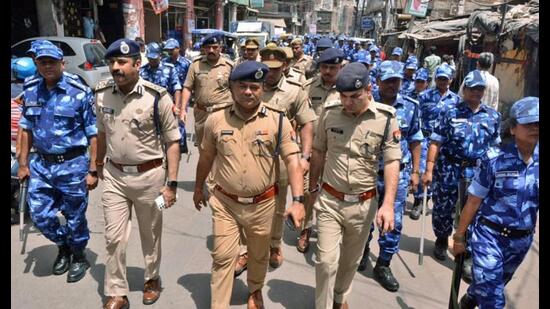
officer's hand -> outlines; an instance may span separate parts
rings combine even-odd
[[[98,166],[100,165],[96,166],[96,168],[98,176],[99,179],[104,180],[103,166]]]
[[[461,254],[465,252],[465,244],[464,242],[460,242],[454,241],[453,248],[453,254],[455,257],[460,255]]]
[[[176,115],[179,115],[181,111],[181,110],[174,105],[173,109],[173,113]]]
[[[384,234],[393,230],[394,228],[394,213],[393,206],[391,205],[385,205],[383,204],[378,210],[378,212],[376,218],[376,223],[378,227],[382,230],[381,233]]]
[[[428,170],[423,174],[422,179],[422,183],[424,187],[427,187],[431,185],[433,176],[431,171],[428,171]]]
[[[187,114],[185,110],[181,110],[179,113],[179,119],[184,123],[186,123],[186,118]]]
[[[20,181],[22,181],[28,177],[30,177],[30,171],[28,166],[22,166],[20,165],[18,169],[17,175]]]
[[[285,221],[289,214],[290,215],[292,216],[294,224],[294,225],[298,231],[302,225],[302,223],[305,219],[305,209],[304,204],[303,204],[299,202],[293,202],[292,206],[291,207],[286,209],[284,213],[284,220],[285,218]]]
[[[310,167],[310,163],[305,159],[302,158],[299,160],[300,166],[304,175],[308,172]]]
[[[93,190],[97,187],[98,181],[98,177],[92,176],[89,172],[86,177],[86,179],[87,189],[91,191],[92,190]]]
[[[418,190],[419,180],[419,175],[418,173],[414,173],[411,175],[410,184],[411,190],[413,193],[417,191]]]
[[[172,207],[175,204],[176,200],[176,191],[177,189],[173,187],[164,186],[160,191],[163,196],[166,206],[164,207],[168,208]]]
[[[205,197],[202,189],[195,189],[193,196],[193,200],[195,207],[198,211],[200,211],[202,207],[206,207],[207,206]]]

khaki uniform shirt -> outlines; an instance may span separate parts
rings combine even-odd
[[[172,111],[173,103],[166,89],[144,80],[140,77],[138,81],[131,92],[125,95],[118,89],[113,80],[103,81],[97,86],[95,95],[96,103],[97,127],[99,131],[106,133],[107,157],[117,163],[127,165],[137,165],[152,160],[164,157],[162,144],[180,140],[180,135],[177,123]],[[162,140],[157,137],[153,114],[155,96],[160,96],[158,101],[160,125],[162,133]]]
[[[300,59],[293,59],[291,63],[291,67],[293,67],[303,72],[307,72],[306,71],[311,65],[313,59],[311,58],[313,57],[304,54]]]
[[[288,80],[283,75],[278,84],[273,88],[269,90],[264,90],[263,101],[284,110],[290,121],[296,120],[298,125],[303,125],[309,122],[313,121],[317,118],[311,107],[311,104],[307,95],[301,84]]]
[[[280,114],[281,110],[262,102],[255,113],[246,119],[235,104],[227,107],[210,115],[206,121],[203,140],[201,146],[203,151],[216,154],[212,172],[213,176],[217,183],[226,191],[237,196],[246,197],[257,195],[265,191],[276,182],[276,163],[278,159],[272,157],[276,147]],[[291,136],[292,128],[287,118],[283,116],[283,121],[280,148],[280,157],[284,158],[301,150]]]
[[[195,103],[201,106],[206,107],[218,104],[227,103],[231,103],[232,99],[229,87],[229,76],[234,66],[232,61],[220,56],[217,63],[212,66],[207,62],[207,56],[203,56],[195,60],[190,66],[184,85],[184,87],[194,91]]]
[[[305,87],[312,104],[312,107],[316,115],[320,116],[323,110],[324,104],[328,102],[339,101],[340,99],[340,94],[336,89],[334,84],[332,87],[326,87],[323,83],[321,76],[318,75],[307,81]],[[314,123],[314,133],[316,132],[318,124],[318,118]]]
[[[288,81],[289,80],[293,81],[301,85],[303,85],[305,84],[307,80],[306,80],[304,72],[301,71],[293,67],[292,66],[289,70],[288,74],[284,74]]]
[[[371,101],[367,110],[361,115],[357,117],[346,114],[340,102],[328,102],[319,120],[319,124],[312,148],[322,152],[326,152],[326,159],[322,179],[338,191],[349,194],[358,194],[376,188],[376,183],[379,160],[382,155],[385,163],[395,160],[400,160],[402,155],[399,140],[399,129],[394,108],[389,106]],[[381,149],[387,117],[391,117],[385,148]]]

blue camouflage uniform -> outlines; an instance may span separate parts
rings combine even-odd
[[[45,237],[59,245],[68,245],[74,250],[81,250],[86,246],[89,238],[89,232],[85,215],[88,203],[88,194],[86,179],[89,167],[89,156],[87,150],[89,139],[97,135],[93,96],[91,89],[79,83],[64,73],[54,89],[48,90],[42,77],[29,80],[25,83],[23,111],[19,126],[32,133],[32,145],[38,153],[30,155],[30,175],[28,197],[28,202],[32,219],[36,227],[43,233]],[[63,55],[60,49],[45,44],[37,47],[37,58],[44,56],[62,59]],[[56,212],[61,211],[68,223],[62,226],[57,217]],[[64,160],[62,156],[72,152],[78,154],[74,158]],[[49,155],[60,155],[54,163]]]
[[[426,68],[421,68],[416,71],[414,76],[413,78],[414,82],[419,81],[423,81],[427,82],[429,73]],[[414,99],[419,100],[419,104],[420,102],[420,97],[429,90],[427,89],[419,93],[414,86],[412,90],[405,94],[406,95]]]
[[[524,161],[514,141],[494,151],[488,152],[482,159],[480,171],[470,186],[468,192],[473,195],[483,200],[479,208],[473,225],[470,243],[473,250],[473,283],[469,286],[467,294],[474,297],[480,309],[489,308],[505,308],[504,286],[509,282],[530,248],[533,238],[539,207],[539,148],[537,143],[531,158],[526,164]],[[534,97],[527,97],[516,102],[511,110],[511,118],[516,119],[518,123],[525,124],[539,121],[539,99]],[[507,235],[502,233],[502,229],[525,231],[520,235]],[[485,220],[492,222],[497,228],[484,224]]]
[[[402,227],[402,218],[405,207],[411,173],[412,163],[412,154],[409,149],[410,144],[416,142],[421,142],[424,138],[421,131],[419,106],[417,101],[405,96],[398,94],[393,106],[396,110],[396,114],[400,132],[400,142],[402,154],[399,177],[399,181],[394,205],[395,223],[394,230],[385,234],[379,238],[380,253],[379,258],[385,261],[390,261],[393,255],[399,251],[399,243]],[[400,63],[396,61],[385,61],[380,64],[378,75],[382,81],[391,78],[397,77],[402,78],[402,68]],[[377,188],[379,195],[379,202],[383,202],[384,190],[384,180],[383,173],[384,163],[381,159],[379,166],[379,175],[377,181]],[[378,90],[373,92],[373,99],[377,102],[381,102],[380,94]],[[367,245],[372,237],[372,232],[375,228],[372,224],[371,231]]]
[[[141,67],[139,73],[142,78],[150,82],[165,88],[173,97],[176,91],[182,89],[178,75],[178,73],[173,64],[166,62],[160,62],[156,68],[152,68],[151,64],[149,63]],[[156,59],[160,57],[160,46],[156,43],[152,42],[147,45],[147,52],[146,54],[147,58]]]
[[[482,103],[477,111],[473,112],[463,100],[455,106],[447,107],[443,111],[430,136],[430,140],[440,144],[440,149],[433,175],[433,184],[434,200],[432,225],[437,238],[446,238],[452,233],[452,215],[458,196],[458,184],[460,179],[472,180],[474,173],[474,168],[478,161],[487,151],[491,146],[496,146],[500,143],[499,130],[501,118],[500,114],[492,108]],[[469,73],[465,79],[465,87],[485,86],[485,79],[478,70]]]
[[[403,79],[401,87],[400,94],[405,95],[407,95],[415,90],[414,79],[415,81],[414,74],[413,76],[409,78],[406,76],[403,77]],[[414,56],[410,56],[405,63],[404,68],[404,70],[408,69],[412,69],[416,71],[418,66],[418,61],[416,57]]]
[[[435,86],[434,88],[428,89],[418,95],[418,99],[420,106],[422,122],[422,130],[425,138],[422,144],[420,167],[420,173],[423,174],[426,169],[426,163],[429,143],[429,139],[435,127],[440,121],[440,117],[443,110],[456,106],[460,102],[460,97],[449,89],[443,96]],[[446,76],[451,79],[452,72],[445,67],[440,67],[436,73],[440,76]],[[423,189],[422,184],[419,184],[418,189],[414,194],[415,199],[422,199]],[[433,187],[435,186],[435,179],[428,189],[427,194],[428,198],[432,196]],[[429,74],[425,68],[421,68],[418,74]],[[425,80],[423,75],[423,80]]]

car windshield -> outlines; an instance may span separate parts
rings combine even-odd
[[[86,61],[96,67],[106,66],[107,64],[104,58],[106,51],[106,50],[102,44],[98,43],[88,43],[83,46],[86,59]]]

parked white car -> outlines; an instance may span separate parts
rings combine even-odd
[[[93,89],[100,80],[111,78],[111,75],[104,57],[106,50],[100,41],[92,39],[73,37],[34,37],[19,42],[11,46],[11,56],[17,58],[26,56],[26,52],[29,50],[31,42],[38,39],[48,40],[63,50],[65,65],[65,71],[79,76],[87,85]]]

